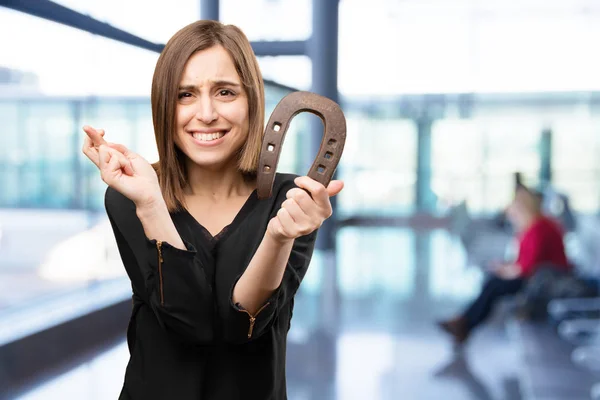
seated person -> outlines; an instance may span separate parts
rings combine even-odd
[[[525,187],[521,186],[516,189],[514,199],[507,209],[507,217],[513,225],[518,236],[519,248],[517,260],[512,263],[498,264],[492,268],[492,275],[484,285],[480,294],[462,314],[450,320],[440,322],[439,326],[453,337],[456,344],[461,344],[467,340],[471,332],[487,318],[497,300],[502,296],[517,293],[523,286],[527,279],[535,273],[537,267],[541,265],[552,265],[557,268],[566,270],[570,268],[565,252],[563,241],[563,233],[558,224],[541,213],[541,198]]]

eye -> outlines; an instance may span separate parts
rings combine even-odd
[[[181,99],[185,97],[191,97],[191,93],[187,92],[182,92],[178,94],[178,98]]]
[[[218,92],[220,96],[234,96],[235,94],[234,92],[228,89],[222,89]]]

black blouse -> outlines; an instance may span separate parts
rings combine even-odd
[[[214,237],[186,211],[170,214],[187,250],[180,250],[167,243],[147,238],[132,202],[111,187],[106,190],[105,207],[114,232],[121,257],[132,284],[133,296],[133,309],[127,332],[130,355],[120,399],[145,400],[232,400],[238,399],[275,400],[286,399],[285,361],[286,339],[292,316],[293,298],[307,270],[313,251],[317,232],[296,239],[280,286],[254,317],[232,302],[233,288],[253,257],[265,233],[269,220],[276,215],[289,189],[296,187],[293,181],[296,175],[277,173],[271,198],[259,200],[254,190],[232,223]]]

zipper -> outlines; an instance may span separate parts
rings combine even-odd
[[[164,306],[164,297],[163,286],[162,265],[163,261],[162,250],[162,241],[156,241],[156,244],[158,252],[158,262],[159,280],[160,298],[161,306]]]
[[[238,302],[238,307],[240,311],[244,312],[248,315],[250,319],[250,323],[247,337],[249,340],[252,336],[253,331],[256,320],[256,318],[260,312],[270,304],[270,302],[268,302],[260,308],[256,313],[255,315],[250,314],[247,310],[245,310]]]

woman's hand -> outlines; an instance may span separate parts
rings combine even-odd
[[[163,199],[155,170],[143,157],[129,150],[121,144],[109,143],[104,140],[104,130],[97,130],[86,125],[83,129],[87,134],[82,151],[99,169],[104,182],[134,202],[138,208],[148,207]]]
[[[505,264],[495,269],[493,272],[496,277],[507,280],[511,280],[519,278],[521,275],[521,268],[516,264]]]
[[[283,202],[281,207],[276,216],[271,219],[266,232],[279,242],[286,242],[311,233],[320,227],[324,221],[332,215],[332,208],[329,198],[338,194],[342,190],[344,185],[342,181],[331,181],[327,188],[320,183],[306,176],[295,178],[295,183],[300,188],[294,188],[289,190],[286,195],[287,199]]]

